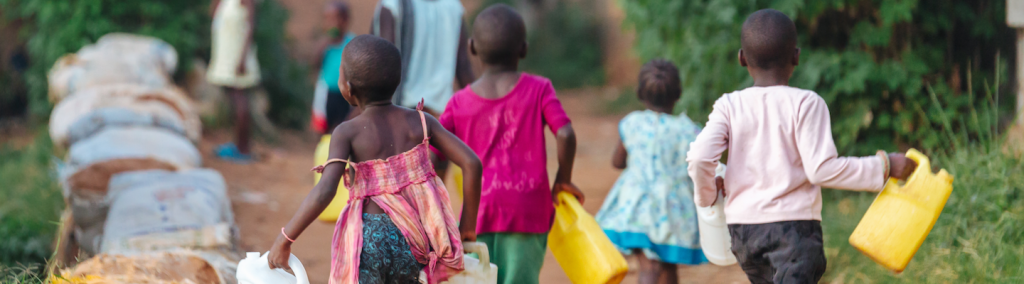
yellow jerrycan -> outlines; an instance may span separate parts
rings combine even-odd
[[[897,179],[890,178],[883,189],[873,202],[850,237],[849,241],[851,245],[882,266],[897,273],[902,272],[920,247],[940,215],[952,191],[953,176],[943,169],[936,174],[932,174],[929,159],[916,149],[911,149],[905,154],[909,158],[917,162],[918,166],[904,184],[900,185]]]
[[[607,237],[594,218],[587,213],[573,195],[567,192],[562,192],[557,195],[555,220],[548,237],[549,248],[568,277],[575,284],[613,284],[620,283],[628,271],[627,261]]]
[[[342,210],[347,206],[347,202],[349,198],[349,194],[343,183],[345,182],[340,182],[335,197],[331,202],[318,217],[318,219],[324,222],[332,223],[336,222]],[[329,147],[331,139],[331,135],[323,135],[315,150],[315,165],[321,165],[328,160],[329,152]],[[318,183],[322,174],[314,172],[314,184]]]

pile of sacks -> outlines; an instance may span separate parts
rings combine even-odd
[[[240,256],[237,249],[238,237],[224,179],[217,171],[201,168],[201,156],[196,146],[201,134],[201,125],[193,101],[170,79],[178,61],[176,51],[167,43],[155,38],[126,34],[107,34],[93,44],[61,58],[49,72],[49,97],[56,105],[50,119],[50,135],[57,147],[68,151],[66,157],[58,172],[70,213],[71,235],[81,253],[90,258],[62,272],[65,279],[88,279],[90,283],[234,283],[234,266]]]

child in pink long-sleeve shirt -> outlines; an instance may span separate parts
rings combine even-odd
[[[727,171],[724,183],[726,197],[725,214],[732,240],[732,250],[751,283],[816,283],[825,272],[826,264],[822,243],[821,220],[821,186],[836,188],[875,191],[881,190],[889,176],[903,179],[917,166],[902,154],[879,151],[878,155],[866,157],[838,157],[831,133],[829,112],[825,101],[813,91],[789,87],[788,82],[799,58],[795,25],[787,16],[775,10],[765,9],[751,14],[743,24],[739,60],[754,79],[755,86],[724,95],[716,101],[706,126],[693,143],[687,155],[688,171],[695,185],[695,202],[702,208],[716,203],[717,191],[714,172],[724,150],[729,150]]]

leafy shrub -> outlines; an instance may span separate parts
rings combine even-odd
[[[602,58],[602,32],[600,23],[590,8],[581,3],[570,1],[557,1],[551,9],[540,8],[542,15],[537,16],[537,23],[527,23],[532,28],[528,32],[528,56],[520,62],[523,70],[547,77],[559,88],[575,88],[585,86],[598,86],[604,83],[604,72]],[[501,3],[516,6],[511,0],[488,0],[481,6],[481,10],[493,4]]]
[[[705,121],[713,102],[722,94],[752,85],[750,77],[737,61],[740,28],[747,15],[761,8],[773,8],[788,14],[798,26],[801,61],[791,81],[791,85],[817,91],[830,105],[835,141],[843,154],[869,154],[878,148],[894,150],[901,145],[928,148],[951,146],[939,130],[942,126],[934,108],[942,108],[955,124],[961,117],[970,124],[952,125],[953,131],[975,138],[980,134],[973,130],[967,105],[989,100],[983,96],[964,96],[963,92],[982,90],[982,86],[970,80],[992,79],[1000,74],[1005,78],[1005,68],[995,68],[1000,50],[1012,50],[1013,32],[1005,26],[1004,0],[959,1],[876,0],[868,1],[828,0],[710,0],[688,1],[662,0],[622,0],[627,24],[637,32],[636,50],[645,59],[661,57],[674,61],[679,66],[685,89],[680,105],[695,121]],[[931,100],[930,85],[943,105],[927,107]],[[977,78],[966,78],[966,70],[992,70],[977,74]],[[984,117],[977,121],[978,125],[997,124],[994,119]],[[1011,103],[999,104],[1001,110],[1007,110]]]
[[[46,73],[57,59],[65,54],[75,52],[81,47],[92,43],[100,37],[110,32],[127,32],[157,37],[171,44],[179,52],[179,65],[182,70],[187,70],[190,59],[209,47],[209,20],[207,14],[209,1],[199,0],[157,1],[128,1],[106,0],[76,1],[54,0],[0,0],[8,19],[26,19],[23,34],[27,36],[27,48],[30,59],[30,65],[25,77],[28,87],[29,112],[36,118],[48,117],[51,106],[46,97],[47,89]]]
[[[101,0],[79,1],[51,0],[0,0],[0,6],[4,7],[4,18],[25,20],[23,34],[27,37],[30,65],[25,77],[28,87],[29,112],[36,118],[46,118],[51,108],[46,96],[47,88],[46,73],[58,58],[68,53],[72,53],[110,32],[124,32],[151,36],[162,39],[172,45],[179,53],[178,78],[189,70],[191,59],[198,56],[209,59],[210,29],[209,0],[187,0],[165,1],[152,0],[134,1]],[[270,118],[287,126],[300,127],[306,118],[308,98],[311,94],[311,86],[305,76],[305,68],[289,58],[286,50],[285,25],[289,13],[275,0],[258,1],[257,29],[254,40],[259,49],[258,53],[264,86],[270,95]]]
[[[1001,143],[1005,138],[985,135],[972,142],[959,138],[958,147],[932,150],[932,166],[944,168],[954,176],[953,192],[935,226],[906,270],[900,275],[893,274],[862,255],[846,242],[874,198],[874,194],[829,190],[824,191],[823,223],[829,268],[826,277],[843,282],[861,282],[865,281],[919,283],[1019,283],[1024,281],[1024,230],[1024,161],[1019,155],[1012,153]],[[995,116],[993,111],[977,111],[978,106],[968,105],[969,112],[985,116]],[[941,119],[946,126],[940,128],[948,135],[954,135],[949,120]],[[988,109],[995,109],[992,100]],[[953,142],[958,138],[948,138]]]

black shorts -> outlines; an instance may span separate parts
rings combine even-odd
[[[826,269],[826,260],[823,249],[822,229],[819,221],[785,221],[765,224],[732,224],[728,225],[732,243],[732,251],[735,255],[741,267],[753,284],[772,283],[818,283]]]
[[[345,100],[340,91],[333,90],[329,90],[326,98],[325,109],[325,113],[327,125],[326,132],[327,134],[333,133],[333,130],[345,120],[351,112],[352,106]]]

